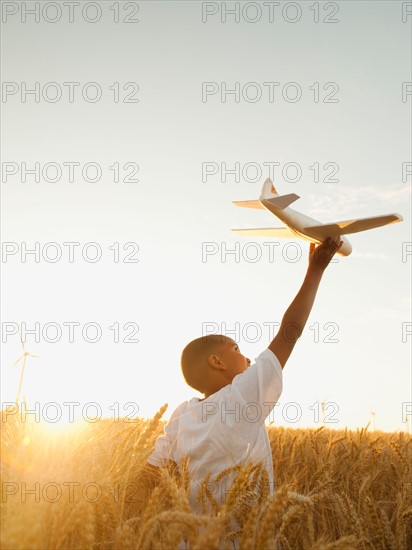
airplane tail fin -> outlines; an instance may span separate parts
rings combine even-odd
[[[235,205],[249,208],[262,209],[266,208],[261,201],[265,201],[266,205],[269,204],[275,208],[284,209],[299,198],[299,196],[293,193],[284,195],[279,195],[276,190],[270,178],[267,178],[264,182],[259,200],[241,201],[232,201]]]
[[[266,199],[273,198],[278,195],[278,192],[277,192],[271,179],[268,177],[265,181],[263,185],[260,197],[260,199]]]
[[[300,197],[294,193],[289,194],[276,196],[272,198],[262,199],[260,200],[264,200],[265,205],[269,204],[275,207],[275,208],[284,209],[286,208],[292,203],[299,199]]]
[[[278,194],[270,178],[267,178],[264,182],[259,200],[239,201],[233,201],[233,204],[244,207],[248,208],[263,209],[264,211],[265,207],[261,204],[260,200],[263,199],[275,198]]]

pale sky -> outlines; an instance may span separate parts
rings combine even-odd
[[[306,329],[284,370],[284,389],[273,419],[276,425],[307,427],[323,425],[317,418],[321,401],[329,403],[330,428],[373,426],[386,431],[405,430],[412,423],[410,353],[412,335],[410,286],[412,255],[410,215],[411,159],[411,20],[408,2],[387,1],[267,3],[225,2],[237,13],[224,15],[224,3],[187,1],[97,2],[83,10],[48,2],[24,3],[38,15],[24,14],[23,2],[3,2],[2,44],[2,337],[2,404],[16,398],[21,366],[10,368],[22,352],[17,329],[39,327],[39,338],[27,333],[26,351],[39,356],[28,360],[22,391],[29,405],[52,412],[46,405],[55,401],[68,419],[66,402],[97,403],[106,417],[118,410],[150,417],[166,402],[165,420],[180,402],[199,395],[184,383],[179,364],[182,347],[212,327],[237,339],[244,354],[253,359],[270,344],[271,323],[278,323],[305,277],[308,242],[242,238],[230,232],[237,227],[278,227],[282,224],[269,213],[236,208],[231,201],[257,198],[265,178],[271,174],[280,193],[296,192],[301,198],[292,207],[324,223],[395,212],[404,216],[404,222],[349,237],[354,252],[328,267]],[[40,260],[21,252],[39,243]],[[87,331],[87,322],[100,326],[101,339],[95,343],[93,325]],[[74,261],[70,263],[68,242],[81,243],[73,249]],[[24,169],[33,170],[38,162],[39,182],[33,173],[22,176]],[[98,262],[87,261],[98,248],[102,255]],[[70,343],[69,323],[78,323]],[[70,182],[68,163],[77,163]],[[57,329],[62,331],[60,340],[52,344]],[[60,250],[61,260],[47,262]],[[94,182],[97,164],[102,175]]]

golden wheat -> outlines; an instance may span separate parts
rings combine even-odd
[[[405,550],[412,547],[412,437],[404,433],[368,432],[367,428],[352,431],[269,428],[276,487],[274,494],[270,495],[268,474],[261,464],[238,465],[222,472],[215,478],[206,476],[198,496],[202,514],[191,512],[189,500],[191,478],[187,462],[178,473],[163,467],[155,484],[148,478],[145,463],[165,425],[161,418],[168,405],[164,405],[152,419],[131,423],[106,420],[61,434],[50,432],[29,421],[23,423],[18,416],[2,411],[2,452],[1,547],[7,550],[77,550],[160,549],[171,550],[179,548],[195,549],[292,550],[374,549]],[[234,476],[223,503],[217,500],[213,487]]]

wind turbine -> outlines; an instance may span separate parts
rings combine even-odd
[[[375,411],[371,411],[372,421],[373,431],[376,431],[376,413]]]
[[[14,368],[22,359],[23,361],[22,368],[20,377],[19,386],[16,398],[16,404],[18,405],[20,397],[20,394],[22,386],[25,370],[26,367],[27,357],[39,358],[39,356],[30,353],[26,351],[25,350],[24,344],[22,339],[20,339],[21,344],[23,352],[23,353],[15,362],[12,366],[11,368]]]

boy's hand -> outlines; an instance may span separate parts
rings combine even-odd
[[[323,243],[322,243],[316,247],[315,243],[310,243],[309,256],[309,265],[308,270],[318,272],[323,272],[326,268],[335,254],[343,244],[339,237],[327,238]]]

